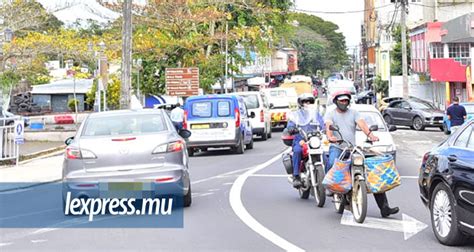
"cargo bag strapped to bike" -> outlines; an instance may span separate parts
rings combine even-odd
[[[394,158],[390,155],[383,156],[378,156],[366,158],[365,162],[367,174],[367,188],[370,193],[382,193],[390,190],[400,185],[401,183],[401,179],[398,171],[395,166]]]
[[[352,189],[352,180],[350,170],[351,160],[342,160],[342,158],[336,159],[334,164],[325,176],[322,183],[325,188],[335,193],[340,193],[344,194],[348,192]]]

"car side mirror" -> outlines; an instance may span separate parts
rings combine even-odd
[[[369,130],[372,131],[378,131],[378,125],[374,125],[370,126]]]
[[[339,131],[339,127],[336,125],[330,125],[329,128],[331,131]]]
[[[412,108],[408,106],[404,106],[406,107],[403,107],[403,109],[408,110],[412,110]]]
[[[394,125],[389,125],[389,132],[392,132],[397,130],[397,127]]]
[[[65,144],[68,145],[69,145],[73,142],[74,138],[74,136],[73,136],[71,137],[70,137],[65,140]]]
[[[273,109],[274,108],[274,104],[272,103],[270,103],[269,106],[270,109]]]
[[[252,111],[249,116],[251,118],[255,118],[256,114],[255,116],[255,112]]]
[[[181,137],[186,139],[190,137],[192,133],[190,133],[192,132],[186,129],[180,129],[178,133]]]

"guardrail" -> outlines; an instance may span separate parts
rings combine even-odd
[[[16,117],[0,118],[0,161],[15,160],[18,165],[19,157],[19,145],[15,143],[14,135],[15,133],[15,126],[14,124],[15,120],[21,120],[21,117],[17,116]]]

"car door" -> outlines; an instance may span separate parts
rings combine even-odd
[[[247,113],[248,113],[245,103],[243,99],[244,98],[239,97],[237,101],[239,107],[241,120],[241,125],[244,135],[244,143],[249,143],[252,139],[253,135],[252,130],[250,119]]]
[[[266,129],[268,133],[271,131],[271,117],[270,106],[268,101],[264,93],[261,93],[260,96],[262,100],[262,104],[264,112],[264,120]]]
[[[451,146],[446,154],[446,157],[453,182],[452,189],[457,200],[461,200],[474,206],[474,124],[472,121],[468,126],[463,129]],[[470,224],[474,224],[474,222]]]
[[[399,117],[400,123],[403,125],[410,125],[412,124],[412,120],[415,114],[414,113],[410,104],[406,101],[402,101],[400,102]]]
[[[391,103],[390,103],[385,112],[385,113],[389,115],[393,121],[394,124],[397,125],[401,124],[402,120],[401,122],[400,116],[401,102],[399,101]]]

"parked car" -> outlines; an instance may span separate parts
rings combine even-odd
[[[373,104],[375,94],[374,93],[372,90],[365,90],[367,91],[363,91],[356,95],[355,100],[356,98],[355,102],[358,104]]]
[[[380,100],[379,109],[379,111],[383,113],[383,112],[388,106],[392,101],[403,100],[403,98],[401,97],[385,97]]]
[[[471,120],[466,123],[446,140],[438,146],[424,155],[419,174],[419,183],[420,195],[423,202],[429,209],[430,213],[433,231],[439,242],[446,245],[459,245],[466,241],[469,236],[474,236],[474,120]]]
[[[460,103],[460,105],[464,106],[466,110],[467,116],[467,120],[474,118],[474,103],[470,102],[472,103]],[[443,125],[444,133],[448,135],[451,134],[451,123],[446,113],[445,112],[443,119]]]
[[[4,119],[0,122],[1,125],[0,126],[9,126],[14,124],[16,115],[13,114],[13,113],[6,111],[0,110],[0,118]],[[18,116],[19,117],[24,120],[24,126],[27,127],[29,126],[30,120],[28,117]]]
[[[264,140],[272,137],[271,126],[271,117],[270,106],[265,95],[261,92],[255,92],[240,92],[235,94],[242,96],[246,105],[248,111],[251,113],[253,112],[256,116],[254,118],[250,118],[252,129],[253,134],[259,136]]]
[[[383,112],[383,116],[385,121],[390,125],[396,125],[409,126],[414,129],[418,131],[424,130],[427,127],[437,127],[443,130],[443,111],[435,108],[433,104],[423,100],[415,98],[411,98],[407,100],[398,100],[391,102],[387,108]]]
[[[209,147],[230,147],[232,151],[238,154],[243,154],[245,149],[253,149],[253,134],[250,119],[255,117],[255,113],[248,112],[243,97],[236,95],[225,95],[210,95],[194,96],[188,97],[184,105],[185,117],[183,127],[188,129],[193,133],[188,141],[188,152],[191,157],[198,148],[203,151],[207,151]]]
[[[297,108],[297,94],[294,88],[268,88],[263,90],[265,96],[268,100],[270,107],[272,127],[281,126],[286,127],[288,121],[288,117],[291,111]]]
[[[151,196],[157,197],[166,191],[160,190],[165,187],[172,192],[184,197],[184,206],[190,206],[192,201],[188,162],[188,156],[185,139],[189,137],[191,133],[187,130],[177,132],[170,119],[164,111],[160,109],[154,110],[122,110],[97,113],[90,114],[83,122],[77,131],[76,135],[66,140],[66,148],[62,174],[63,188],[63,202],[65,203],[66,193],[70,192],[76,198],[96,198],[101,196],[104,182],[109,185],[123,182],[133,186],[134,190],[151,192]]]

